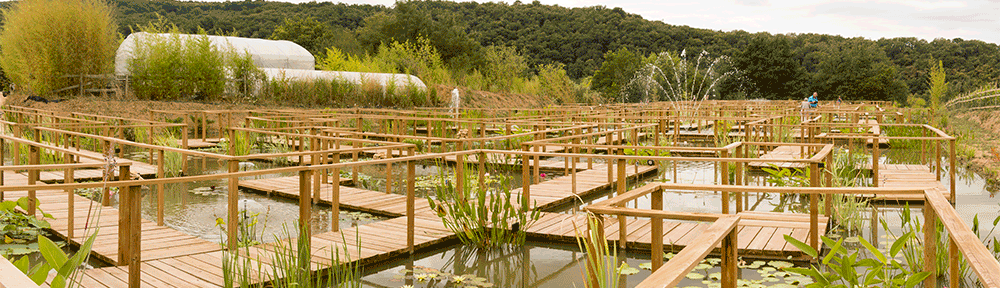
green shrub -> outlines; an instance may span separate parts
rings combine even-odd
[[[2,12],[4,23],[0,38],[0,65],[7,76],[16,84],[38,94],[49,94],[55,90],[77,84],[79,80],[75,77],[63,77],[69,75],[94,74],[105,74],[111,71],[113,60],[119,41],[112,8],[103,0],[24,0],[15,2]]]

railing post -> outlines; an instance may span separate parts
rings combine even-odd
[[[228,213],[227,226],[227,248],[234,252],[238,245],[238,240],[237,236],[239,207],[238,177],[230,177],[228,180],[228,194],[227,209]],[[229,174],[238,172],[238,160],[230,159],[227,161]],[[333,217],[337,217],[337,215],[333,215]]]
[[[930,202],[925,199],[923,210],[924,222],[923,230],[924,237],[923,241],[924,245],[924,252],[923,259],[924,264],[923,271],[932,273],[931,275],[924,280],[924,287],[937,287],[937,244],[939,236],[937,232],[937,217],[933,208],[930,204]]]
[[[299,219],[300,231],[311,231],[310,225],[312,202],[310,190],[312,171],[310,170],[299,170],[299,195],[300,193],[299,202]],[[339,217],[339,215],[334,215],[331,217]]]
[[[67,223],[67,236],[70,240],[74,238],[75,218],[75,201],[74,197],[75,195],[72,188],[69,188],[64,191],[67,193],[67,208],[68,212]],[[64,175],[64,183],[69,184],[74,182],[74,168],[67,168],[63,171]],[[64,155],[64,163],[71,164],[73,161],[71,154],[67,152]],[[2,162],[2,158],[0,158],[0,162]],[[4,173],[1,170],[0,173]]]
[[[142,201],[141,186],[131,185],[123,188],[119,192],[119,199],[121,200],[119,204],[120,211],[119,218],[119,264],[123,264],[128,266],[128,284],[130,288],[137,288],[141,286],[141,224],[142,220],[141,213],[141,205]],[[122,166],[120,171],[124,175],[129,175],[129,166]],[[124,243],[126,253],[122,254],[122,244]],[[126,176],[122,181],[130,181],[130,177]]]
[[[28,201],[29,205],[27,213],[31,216],[36,216],[36,207],[37,205],[36,190],[31,188],[28,192]],[[39,165],[39,148],[33,145],[29,145],[29,165]],[[28,172],[28,185],[35,185],[39,178],[39,169],[29,169]]]
[[[313,152],[310,156],[310,161],[311,165],[316,165],[321,164],[320,157],[325,163],[325,156],[317,152],[325,149],[320,149],[321,141],[316,136],[318,132],[316,128],[311,128],[310,131],[312,137],[310,137],[310,151]],[[312,178],[313,184],[312,182],[313,203],[317,203],[321,197],[321,183],[322,169],[313,173]],[[340,216],[336,215],[332,215],[335,216]]]
[[[530,191],[531,179],[529,162],[529,158],[528,154],[522,154],[522,204],[521,202],[522,207],[528,207],[528,203],[530,203]],[[529,152],[530,147],[526,144],[522,144],[522,150],[525,152]]]
[[[880,187],[879,180],[880,182],[879,173],[880,147],[880,140],[878,136],[874,137],[876,138],[872,138],[872,155],[873,153],[872,159],[873,183],[874,187]]]
[[[960,259],[961,255],[956,242],[952,235],[949,235],[948,240],[949,238],[949,273],[950,277],[949,281],[950,287],[960,287],[958,282],[961,282],[960,263]],[[937,276],[932,274],[929,278]]]
[[[738,247],[737,235],[738,230],[738,226],[730,230],[724,239],[723,237],[721,253],[721,287],[726,288],[733,288],[737,287],[738,277],[738,269],[737,265],[738,253],[737,251]]]
[[[161,184],[157,184],[157,225],[162,226],[164,225],[164,215],[165,195],[164,184],[160,183]],[[164,160],[165,154],[163,149],[159,149],[157,152],[157,179],[163,179],[165,176],[165,167]]]
[[[950,197],[949,198],[950,202],[954,205],[956,202],[956,143],[956,139],[953,138],[949,140],[949,146],[950,152],[949,159],[950,161],[949,178]]]
[[[934,162],[936,163],[935,167],[936,171],[936,180],[939,181],[941,180],[942,167],[941,152],[941,143],[937,142],[934,143],[935,149],[935,158]]]
[[[721,176],[721,185],[729,185],[728,172],[728,162],[723,160],[720,164]],[[730,192],[726,191],[722,191],[722,214],[729,214],[730,210]],[[724,159],[729,157],[728,150],[723,150],[719,152],[721,153],[720,158]]]
[[[141,222],[141,218],[137,219],[131,219],[132,197],[135,196],[139,197],[142,196],[133,194],[128,190],[130,186],[119,187],[119,206],[118,229],[119,236],[118,243],[118,259],[119,265],[127,265],[131,257],[130,253],[133,251],[130,247],[131,241],[131,221]],[[127,164],[119,167],[119,181],[129,181],[130,168]]]
[[[819,251],[820,248],[818,222],[818,194],[812,193],[809,198],[810,200],[810,232],[809,236],[810,240],[810,246]],[[820,187],[819,174],[819,167],[818,163],[811,163],[810,168],[810,183],[812,187]]]
[[[331,181],[331,217],[332,221],[331,226],[331,231],[336,232],[340,230],[339,219],[340,209],[339,205],[340,199],[340,185],[341,187],[340,174],[341,168],[337,167],[332,169],[333,178]],[[340,164],[340,151],[333,153],[333,163]]]
[[[456,192],[459,197],[460,201],[464,201],[466,199],[465,182],[465,154],[463,154],[465,141],[460,139],[457,143],[457,148],[458,154],[456,154],[455,181]]]
[[[411,255],[414,251],[415,217],[415,163],[412,159],[407,162],[407,211],[407,248]],[[415,156],[415,152],[413,147],[409,147],[408,150],[408,156]]]
[[[825,165],[824,170],[827,171],[826,176],[825,187],[833,187],[834,170],[833,163],[833,150],[825,157]],[[828,218],[832,216],[833,202],[834,194],[825,194],[824,197],[824,210],[825,214]]]
[[[663,263],[663,219],[658,217],[651,217],[651,249],[652,271],[655,271],[661,267]],[[662,188],[658,187],[651,194],[651,209],[657,211],[662,210],[663,203],[662,196],[663,195]],[[626,229],[623,227],[619,227],[619,229]]]

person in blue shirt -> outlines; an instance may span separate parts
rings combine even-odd
[[[812,108],[817,108],[818,106],[817,92],[814,92],[808,99],[808,101],[811,109]]]

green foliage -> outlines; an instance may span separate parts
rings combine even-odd
[[[168,35],[156,34],[149,34],[145,37],[137,39],[133,57],[128,62],[133,92],[139,99],[164,100],[218,97],[223,93],[226,81],[225,66],[225,57],[211,42],[206,34],[189,38],[180,34],[176,28],[171,28]],[[146,29],[152,33],[158,33],[157,29]]]
[[[818,71],[813,76],[814,81],[818,85],[813,89],[827,92],[819,95],[820,100],[831,100],[842,95],[844,99],[857,100],[879,100],[903,102],[906,98],[908,89],[905,82],[901,80],[895,68],[883,51],[873,43],[858,39],[851,39],[841,43],[837,46],[827,47],[824,55],[817,67]]]
[[[606,240],[602,238],[603,225],[597,221],[597,218],[592,214],[588,214],[586,230],[582,231],[577,230],[578,225],[573,225],[578,248],[587,255],[586,265],[581,266],[584,284],[586,288],[617,288],[621,283],[620,278],[622,277],[620,272],[621,268],[628,267],[623,260],[622,265],[620,269],[617,248],[615,245],[609,245]]]
[[[15,201],[7,200],[0,203],[0,233],[3,244],[0,244],[0,253],[7,255],[20,255],[32,252],[38,249],[33,247],[27,243],[42,236],[44,229],[49,229],[50,225],[46,220],[27,215],[17,210],[19,208],[23,211],[27,211],[30,206],[29,198],[25,197],[21,197]],[[52,215],[38,209],[44,218],[53,219]],[[36,208],[38,208],[40,203],[36,202]]]
[[[298,237],[293,238],[289,232],[287,226],[283,226],[282,235],[275,235],[275,239],[296,239],[275,242],[272,247],[273,254],[260,256],[256,258],[249,258],[250,252],[249,247],[241,247],[234,252],[223,250],[222,264],[223,272],[223,279],[226,287],[259,287],[259,279],[271,279],[267,287],[284,288],[343,287],[350,288],[361,287],[360,278],[362,274],[361,264],[351,259],[351,253],[361,254],[360,236],[356,235],[352,244],[357,247],[357,251],[348,252],[348,243],[345,235],[341,232],[342,242],[342,247],[330,246],[329,263],[316,264],[312,259],[312,251],[309,247],[310,231],[300,228]],[[312,268],[317,267],[321,270],[325,270],[325,274],[313,273]],[[272,275],[281,275],[277,279]]]
[[[524,74],[528,68],[526,58],[519,53],[514,47],[506,46],[495,46],[491,45],[484,49],[484,65],[480,67],[480,71],[489,85],[479,90],[501,91],[499,90],[512,91],[520,91],[524,84]]]
[[[183,169],[183,155],[178,152],[168,151],[164,151],[164,176],[169,177],[183,175],[182,167]],[[153,137],[153,142],[155,145],[178,148],[180,147],[178,140],[173,133],[159,133]]]
[[[460,19],[463,15],[442,9],[428,6],[416,1],[396,2],[395,8],[390,11],[376,13],[364,20],[365,25],[358,30],[358,39],[368,51],[375,51],[380,47],[393,42],[403,43],[410,42],[415,42],[424,37],[435,50],[440,51],[442,60],[450,66],[457,68],[469,68],[477,66],[482,61],[483,55],[481,44],[477,42],[467,33]]]
[[[476,173],[466,173],[464,179],[456,179],[455,181],[464,181],[464,190],[460,194],[456,189],[456,184],[442,176],[436,188],[436,200],[428,199],[431,209],[437,213],[446,227],[456,234],[463,243],[476,245],[480,247],[492,247],[503,244],[521,245],[525,239],[525,230],[540,218],[540,211],[523,204],[526,202],[521,194],[513,195],[509,186],[510,180],[508,176],[499,176],[501,180],[492,182],[499,186],[488,185],[482,188],[478,187]],[[470,168],[466,171],[476,171]]]
[[[942,98],[945,96],[948,91],[948,84],[946,81],[946,72],[944,71],[942,61],[937,61],[937,65],[931,66],[930,70],[927,75],[927,80],[929,87],[928,91],[929,97],[930,107],[932,111],[932,115],[936,113],[940,107]]]
[[[823,243],[831,247],[830,251],[820,262],[820,266],[813,265],[809,268],[784,268],[783,270],[798,273],[812,277],[816,282],[805,286],[810,288],[829,287],[899,287],[912,288],[921,283],[926,277],[930,276],[930,272],[917,272],[923,267],[911,267],[913,271],[905,268],[900,262],[895,259],[910,238],[914,237],[914,233],[906,233],[891,244],[891,248],[886,255],[863,238],[858,239],[870,255],[861,255],[857,249],[851,255],[843,245],[844,239],[834,242],[829,238],[822,236]],[[819,258],[819,253],[812,247],[788,235],[784,235],[785,240],[813,258]]]
[[[300,45],[314,55],[318,55],[330,47],[334,47],[339,50],[355,55],[362,54],[362,49],[353,32],[350,31],[343,27],[339,26],[332,27],[326,23],[320,22],[313,17],[296,17],[286,18],[281,25],[275,27],[269,38],[275,40],[288,40]]]
[[[749,98],[786,99],[790,96],[809,93],[801,90],[804,87],[797,87],[797,82],[804,76],[801,66],[793,55],[788,37],[780,36],[772,36],[763,33],[754,35],[740,52],[732,57],[734,65],[738,72],[733,83],[741,87],[726,87],[733,92],[744,90]]]
[[[116,23],[113,10],[104,0],[27,0],[17,2],[2,11],[4,21],[0,39],[0,65],[5,73],[15,84],[36,94],[50,94],[56,90],[79,83],[78,77],[63,77],[69,75],[87,75],[108,73],[111,69],[115,52],[119,43]]]
[[[56,272],[48,286],[54,288],[73,287],[80,285],[77,272],[79,267],[85,262],[89,256],[93,243],[97,235],[96,230],[80,247],[78,251],[72,256],[65,254],[60,247],[46,237],[42,236],[38,236],[39,249],[45,261],[37,264],[33,267],[29,267],[28,256],[24,256],[12,263],[16,267],[22,272],[29,276],[32,281],[40,285],[44,283],[49,276],[51,269]]]
[[[606,102],[623,102],[627,99],[622,98],[622,91],[625,87],[633,78],[636,71],[642,66],[642,58],[625,48],[622,48],[616,51],[608,51],[604,56],[604,61],[599,68],[594,74],[591,84],[591,88],[601,93]]]

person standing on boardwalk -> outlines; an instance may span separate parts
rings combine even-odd
[[[816,92],[814,92],[808,99],[809,104],[810,108],[817,108],[818,106],[818,99],[817,97],[818,93]]]

